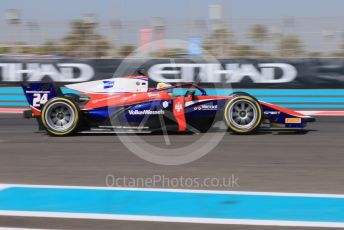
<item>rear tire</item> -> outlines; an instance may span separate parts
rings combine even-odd
[[[224,119],[226,124],[230,131],[237,134],[250,134],[256,131],[259,127],[263,119],[263,111],[261,106],[257,100],[253,97],[248,95],[242,95],[238,94],[240,95],[235,95],[232,99],[227,102],[224,109]]]
[[[44,106],[42,110],[41,116],[42,122],[45,128],[50,135],[57,136],[66,136],[71,135],[77,132],[79,127],[80,116],[80,112],[78,107],[74,101],[68,98],[61,97],[57,97],[48,101]]]

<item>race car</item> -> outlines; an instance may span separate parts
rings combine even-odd
[[[216,122],[221,122],[232,132],[238,134],[251,134],[260,129],[293,130],[303,130],[308,122],[314,122],[314,118],[286,108],[258,100],[254,97],[244,92],[235,92],[225,96],[213,95],[208,95],[205,89],[194,83],[182,83],[170,84],[160,83],[154,88],[148,88],[148,76],[142,75],[137,75],[65,85],[68,88],[77,93],[62,93],[62,89],[51,83],[33,83],[21,85],[31,109],[24,112],[24,118],[35,117],[41,130],[45,130],[52,136],[65,136],[80,133],[114,132],[115,133],[128,131],[139,132],[153,132],[162,130],[184,132],[207,132]]]

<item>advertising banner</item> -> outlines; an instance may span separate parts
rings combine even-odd
[[[185,59],[152,59],[148,60],[134,59],[63,59],[59,58],[51,59],[19,59],[15,60],[2,58],[0,61],[0,85],[18,85],[22,82],[55,82],[58,84],[64,84],[111,78],[116,77],[135,74],[138,69],[146,69],[150,78],[150,85],[154,86],[158,82],[174,83],[179,82],[195,82],[207,87],[224,87],[229,86],[235,88],[244,88],[307,89],[340,88],[344,88],[344,59],[339,58],[327,59],[221,59],[213,62],[211,61]]]

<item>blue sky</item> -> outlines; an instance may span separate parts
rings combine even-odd
[[[129,22],[129,26],[123,29],[118,43],[121,45],[126,44],[137,44],[139,39],[138,32],[141,27],[150,26],[152,17],[161,17],[176,28],[168,27],[167,37],[186,39],[190,36],[190,29],[181,27],[195,19],[208,19],[208,4],[222,4],[224,17],[229,22],[230,28],[237,36],[238,41],[247,38],[246,34],[252,24],[259,23],[265,24],[271,29],[281,30],[281,23],[284,18],[294,17],[302,20],[297,22],[296,26],[282,30],[288,33],[299,33],[307,47],[312,50],[333,50],[337,48],[339,43],[344,36],[344,25],[341,21],[344,17],[344,0],[226,0],[54,0],[0,0],[1,19],[0,17],[0,28],[3,32],[0,36],[0,41],[8,41],[10,28],[6,25],[5,12],[9,9],[19,9],[23,21],[37,21],[41,27],[39,34],[32,35],[27,31],[23,31],[18,40],[28,39],[40,43],[46,40],[56,40],[62,37],[68,30],[68,21],[81,18],[86,14],[96,14],[98,20],[104,24],[109,25],[109,21],[118,19],[124,22]],[[334,33],[332,40],[324,40],[322,34],[328,30]],[[99,31],[107,36],[113,36],[110,26]],[[310,20],[306,18],[316,18]]]
[[[3,16],[6,9],[15,8],[21,11],[23,18],[34,20],[59,20],[80,18],[83,14],[90,13],[98,14],[99,20],[105,20],[119,18],[126,20],[144,20],[153,17],[163,17],[168,19],[197,17],[196,18],[207,18],[207,5],[212,4],[224,4],[226,16],[230,18],[275,18],[288,16],[303,17],[324,17],[343,16],[344,4],[344,0],[240,0],[55,0],[1,0],[0,7]]]

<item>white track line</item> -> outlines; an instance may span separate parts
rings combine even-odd
[[[88,214],[74,213],[52,212],[39,212],[17,211],[0,211],[0,215],[6,216],[33,217],[56,218],[88,219],[103,220],[135,221],[154,222],[184,223],[209,224],[246,225],[264,226],[268,226],[309,227],[316,227],[339,228],[344,228],[344,223],[330,222],[318,222],[296,221],[285,221],[265,220],[243,219],[232,219],[210,218],[198,218],[180,217],[158,216],[130,215],[99,214]]]
[[[213,218],[174,217],[166,216],[156,216],[134,215],[101,214],[76,213],[54,212],[16,211],[0,210],[0,215],[7,216],[49,218],[62,218],[85,219],[111,220],[130,221],[164,222],[183,223],[214,224],[243,225],[270,226],[282,226],[305,227],[316,227],[339,228],[344,228],[344,223],[342,222],[292,221],[267,220],[237,219]],[[169,192],[184,193],[197,193],[220,194],[233,194],[256,195],[284,196],[311,197],[338,198],[344,198],[344,195],[340,194],[324,194],[302,193],[257,192],[237,191],[196,190],[182,189],[145,188],[129,188],[107,187],[81,186],[70,186],[48,185],[9,184],[0,184],[0,190],[13,187],[44,188],[67,189],[85,189],[108,190],[120,190],[143,191]]]

